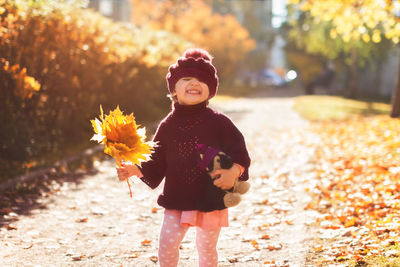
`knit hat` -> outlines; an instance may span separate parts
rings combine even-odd
[[[206,170],[208,165],[219,152],[221,152],[222,151],[215,148],[209,147],[203,144],[198,144],[196,147],[196,149],[198,153],[203,155],[203,157],[198,163],[198,167],[203,170]]]
[[[183,56],[178,59],[176,63],[170,66],[168,73],[166,77],[169,92],[173,93],[175,89],[175,85],[180,78],[187,77],[194,77],[207,84],[209,89],[209,98],[212,98],[216,94],[218,87],[218,78],[216,69],[212,63],[212,58],[208,52],[202,49],[198,48],[188,49],[184,52]]]

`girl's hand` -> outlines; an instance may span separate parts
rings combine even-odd
[[[135,165],[123,163],[122,164],[120,168],[117,168],[118,177],[120,181],[122,181],[126,180],[130,177],[132,176],[143,177],[143,175],[138,167]]]
[[[241,172],[240,168],[236,165],[235,164],[229,169],[222,169],[216,170],[211,173],[211,177],[219,176],[221,176],[214,181],[214,185],[224,190],[227,190],[233,187],[236,179],[240,176],[240,172]]]

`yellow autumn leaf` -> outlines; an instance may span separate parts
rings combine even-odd
[[[353,40],[357,41],[361,39],[366,42],[372,41],[379,44],[382,40],[382,35],[395,43],[399,43],[400,33],[400,24],[396,15],[399,9],[398,5],[393,4],[392,1],[381,1],[367,0],[363,1],[355,0],[348,0],[344,1],[334,0],[317,1],[311,0],[292,0],[286,4],[295,6],[304,12],[309,12],[315,23],[322,21],[331,22],[336,34],[332,34],[336,39],[336,35],[342,38],[345,42],[349,42]],[[363,28],[373,31],[371,38],[364,35],[366,32]],[[360,28],[362,29],[360,33]]]
[[[95,133],[91,139],[105,145],[103,152],[115,158],[117,166],[120,167],[123,160],[132,162],[134,164],[138,164],[149,159],[155,145],[155,142],[145,142],[146,136],[145,128],[140,128],[136,123],[133,113],[125,116],[118,106],[115,110],[111,111],[109,114],[104,116],[102,108],[100,107],[101,112],[100,119],[90,120]]]

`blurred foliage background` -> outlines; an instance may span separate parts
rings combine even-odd
[[[326,93],[355,98],[371,97],[375,100],[392,100],[391,116],[400,116],[400,85],[388,93],[390,82],[400,73],[388,68],[387,61],[399,60],[398,46],[400,35],[400,1],[338,1],[288,0],[284,13],[278,16],[284,23],[278,26],[271,24],[277,16],[273,14],[274,1],[183,0],[179,1],[137,0],[113,1],[109,3],[123,2],[133,7],[128,12],[128,22],[118,22],[95,11],[91,6],[105,1],[71,0],[0,0],[0,169],[0,181],[42,166],[50,165],[55,161],[94,145],[89,142],[92,132],[89,121],[98,115],[100,103],[106,113],[118,105],[126,113],[134,112],[138,122],[147,125],[162,118],[169,110],[165,78],[169,66],[189,47],[201,47],[211,51],[220,79],[220,94],[246,94],[275,85],[267,84],[271,79],[280,78],[278,88],[293,86],[303,88],[305,94],[316,94],[320,85],[327,88]],[[286,75],[291,68],[298,73],[297,79],[287,82]],[[275,77],[268,77],[266,70],[273,71]]]
[[[176,5],[163,1],[158,4],[154,1],[134,1],[137,8],[132,14],[134,24],[118,23],[86,7],[89,1],[13,0],[0,0],[0,86],[1,90],[0,105],[0,181],[4,180],[39,166],[44,166],[92,145],[89,140],[92,134],[90,120],[98,116],[100,103],[106,112],[118,106],[126,113],[134,112],[138,122],[145,125],[166,115],[169,109],[165,79],[168,66],[176,61],[186,48],[196,46],[205,47],[216,58],[215,63],[220,70],[221,80],[228,80],[247,52],[254,48],[254,42],[246,31],[232,15],[214,15],[208,3],[201,1],[185,1]]]
[[[322,75],[331,67],[337,75],[342,80],[340,88],[334,93],[354,98],[368,96],[376,98],[383,97],[379,89],[386,78],[384,66],[391,57],[397,57],[397,65],[399,65],[400,54],[397,50],[400,39],[400,1],[379,1],[371,0],[363,1],[351,0],[347,1],[331,0],[323,1],[301,0],[289,0],[287,4],[288,14],[286,24],[281,28],[287,42],[285,49],[289,64],[299,71],[301,81],[309,94],[314,93],[313,83],[319,82],[315,78]],[[400,116],[400,88],[398,83],[397,89],[394,93],[392,99],[395,103],[396,110],[392,110],[392,116]],[[400,74],[395,72],[392,75],[393,81],[400,78]],[[392,94],[384,93],[386,98]],[[368,80],[364,84],[363,80]]]

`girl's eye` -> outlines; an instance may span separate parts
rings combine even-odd
[[[181,79],[185,81],[189,81],[193,78],[183,78]]]

